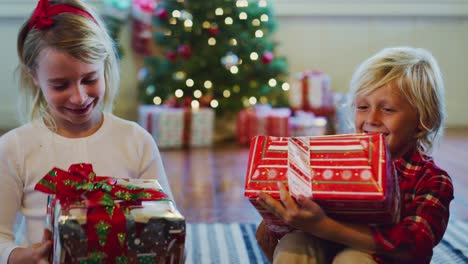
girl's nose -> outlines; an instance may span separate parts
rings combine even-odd
[[[87,93],[85,88],[79,85],[77,85],[73,88],[72,93],[72,94],[70,98],[70,102],[76,105],[81,105],[85,103],[88,97]]]

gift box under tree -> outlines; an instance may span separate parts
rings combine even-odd
[[[237,138],[239,143],[243,144],[247,144],[250,142],[251,138],[257,135],[284,136],[289,136],[289,119],[291,115],[291,110],[288,108],[273,108],[268,105],[258,105],[258,106],[241,110],[238,114],[237,121]]]
[[[155,180],[118,179],[96,176],[90,164],[74,164],[66,171],[56,168],[52,169],[36,186],[36,190],[50,194],[47,221],[53,233],[53,252],[51,258],[51,263],[183,263],[185,236],[185,220]]]
[[[148,105],[141,105],[139,108],[139,124],[151,134],[155,140],[159,148],[180,148],[184,146],[195,147],[204,147],[211,146],[213,141],[214,120],[215,114],[213,109],[209,108],[201,108],[197,109],[185,108],[178,108],[162,106]]]
[[[320,205],[328,215],[339,220],[363,223],[394,223],[399,221],[400,200],[399,189],[394,169],[382,134],[359,134],[355,135],[345,135],[293,138],[258,136],[252,139],[245,184],[245,195],[257,209],[273,232],[280,234],[290,232],[290,228],[268,211],[261,207],[256,201],[260,192],[266,192],[276,199],[280,199],[277,182],[285,183],[293,197],[301,194],[310,197]]]
[[[290,105],[293,110],[301,110],[313,112],[317,116],[324,116],[329,117],[333,116],[335,109],[333,99],[333,94],[331,88],[331,79],[326,73],[319,71],[311,71],[305,72],[297,73],[295,79],[291,81],[292,83],[289,93],[289,101]]]

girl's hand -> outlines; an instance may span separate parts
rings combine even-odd
[[[52,247],[52,239],[51,232],[45,228],[43,237],[42,242],[34,244],[30,247],[26,248],[17,248],[12,251],[9,257],[8,263],[10,264],[19,263],[24,264],[22,263],[29,264],[49,264],[48,258],[50,251]]]
[[[266,209],[274,214],[288,225],[312,234],[314,234],[316,230],[320,230],[320,225],[327,217],[326,215],[319,205],[310,199],[303,196],[298,197],[297,202],[291,197],[284,184],[278,183],[280,194],[281,202],[274,199],[266,193],[261,193],[257,201]]]
[[[267,225],[263,220],[259,225],[256,232],[256,238],[259,245],[263,251],[268,260],[271,262],[273,261],[273,254],[276,247],[278,243],[278,239],[276,237],[269,229]]]

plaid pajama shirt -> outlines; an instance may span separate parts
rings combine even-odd
[[[403,248],[409,250],[413,258],[412,263],[430,263],[434,247],[439,243],[442,238],[447,226],[449,217],[449,205],[453,197],[453,187],[451,179],[445,171],[436,166],[431,157],[420,154],[417,150],[410,151],[400,158],[394,160],[394,164],[397,171],[402,200],[401,220],[398,224],[389,226],[382,226],[376,225],[371,227],[375,239],[378,245],[384,250],[390,253],[396,249]],[[375,260],[379,263],[388,263],[392,261],[382,256],[374,255]],[[400,264],[405,262],[398,260]]]

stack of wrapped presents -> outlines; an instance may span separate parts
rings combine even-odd
[[[257,106],[245,109],[240,111],[237,118],[237,141],[241,144],[246,144],[250,143],[251,138],[258,135],[264,135],[284,137],[291,136],[315,136],[327,134],[327,119],[323,117],[317,117],[312,113],[299,110],[294,112],[288,108],[273,108],[268,105],[257,105]]]
[[[336,219],[350,222],[371,223],[394,223],[399,220],[400,200],[398,184],[395,171],[382,134],[354,134],[312,137],[282,137],[258,136],[252,139],[245,183],[245,195],[256,208],[272,231],[278,234],[283,234],[292,230],[272,214],[261,207],[256,200],[261,192],[269,193],[275,199],[280,199],[277,183],[284,182],[293,197],[303,195],[312,199],[320,205],[328,215]]]
[[[163,106],[149,105],[140,105],[139,111],[138,123],[144,128],[153,136],[159,148],[181,148],[185,146],[192,147],[207,147],[212,145],[213,139],[214,122],[215,114],[213,109],[209,108],[201,108],[197,109],[187,108],[179,108]]]

